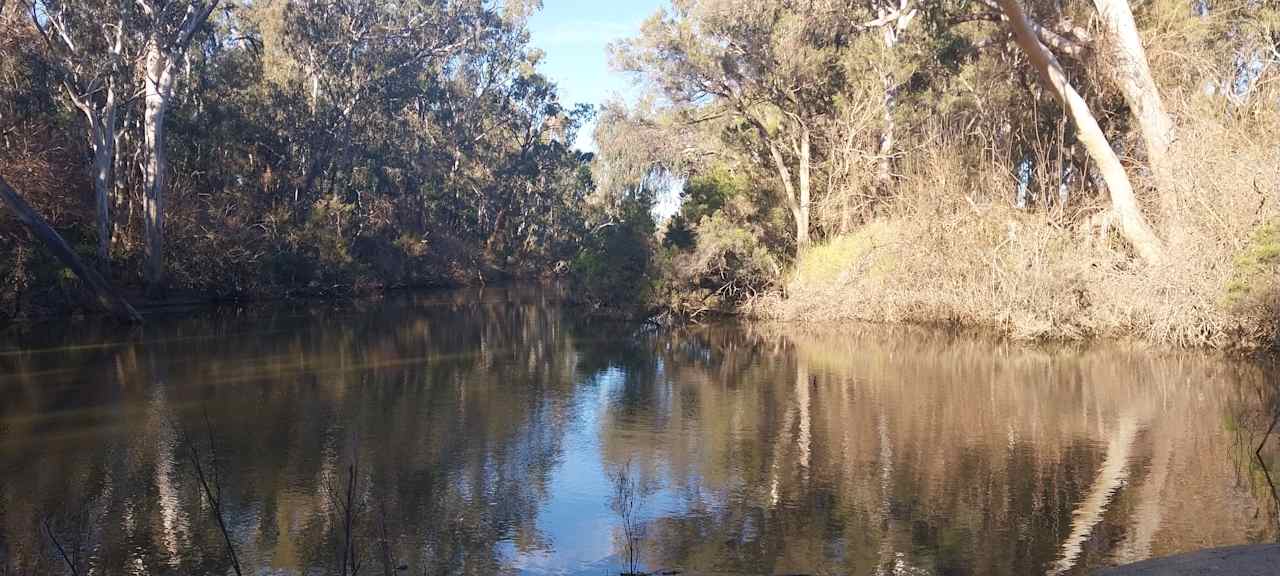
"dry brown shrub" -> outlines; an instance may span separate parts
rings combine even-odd
[[[1252,249],[1249,241],[1259,227],[1280,219],[1280,114],[1274,89],[1253,95],[1253,104],[1238,105],[1203,96],[1173,103],[1182,136],[1173,152],[1178,173],[1173,215],[1158,215],[1154,191],[1147,187],[1148,210],[1168,243],[1169,258],[1161,268],[1145,268],[1134,262],[1115,233],[1091,228],[1106,206],[1100,198],[1076,199],[1071,211],[1022,211],[1011,208],[1012,177],[992,159],[973,167],[973,153],[943,140],[906,160],[899,194],[870,222],[848,235],[838,236],[802,255],[787,282],[785,295],[762,300],[752,312],[767,317],[806,321],[848,319],[878,322],[938,323],[987,327],[1018,339],[1074,339],[1096,336],[1131,336],[1168,345],[1234,348],[1265,344],[1276,330],[1277,299],[1270,283],[1264,295],[1241,304],[1228,297],[1227,286],[1238,277],[1240,256]]]

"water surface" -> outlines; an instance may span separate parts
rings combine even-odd
[[[633,548],[645,570],[676,569],[691,574],[1082,574],[1096,567],[1203,548],[1277,539],[1277,504],[1255,452],[1275,407],[1275,383],[1259,365],[1198,353],[1156,353],[1119,345],[1042,348],[914,329],[723,325],[655,331],[629,325],[585,322],[559,307],[549,291],[489,290],[394,297],[381,302],[217,310],[160,318],[132,332],[90,322],[21,328],[0,345],[0,573],[63,574],[70,560],[81,574],[230,574],[233,567],[195,465],[197,459],[219,499],[228,531],[245,574],[340,574],[341,557],[355,555],[362,574],[617,574]],[[637,536],[625,539],[615,479],[624,470]],[[1273,437],[1261,462],[1277,468],[1280,452]]]

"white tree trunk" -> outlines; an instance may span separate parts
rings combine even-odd
[[[165,115],[172,97],[174,80],[172,56],[166,54],[154,41],[147,46],[146,60],[144,130],[144,145],[146,152],[146,159],[143,166],[144,186],[143,204],[144,228],[145,281],[148,291],[154,292],[162,286],[164,272],[163,256],[164,244],[164,194],[166,190],[168,165],[165,141]]]
[[[877,18],[864,26],[881,28],[885,52],[880,75],[883,88],[883,123],[878,155],[877,179],[883,187],[891,180],[896,127],[894,112],[896,104],[897,85],[894,80],[892,72],[897,66],[896,50],[900,37],[907,29],[917,14],[917,10],[910,7],[909,0],[878,2],[876,6]]]
[[[1167,209],[1173,180],[1168,154],[1174,139],[1174,123],[1164,106],[1158,89],[1153,78],[1128,0],[1093,0],[1108,34],[1107,41],[1102,43],[1107,51],[1114,79],[1139,125],[1151,169]]]
[[[1150,264],[1159,263],[1163,255],[1163,246],[1143,217],[1132,185],[1119,158],[1115,153],[1084,99],[1069,83],[1060,64],[1036,36],[1024,13],[1018,0],[997,0],[1007,17],[1017,42],[1044,80],[1059,98],[1077,126],[1078,136],[1101,173],[1110,193],[1112,208],[1124,236],[1143,260]]]
[[[112,232],[110,205],[112,186],[112,178],[115,150],[115,136],[113,132],[114,114],[112,113],[107,121],[93,129],[94,149],[94,166],[93,171],[98,237],[98,256],[100,264],[104,270],[109,269]]]
[[[809,245],[810,241],[808,230],[807,202],[803,203],[797,194],[795,185],[792,180],[791,172],[787,165],[781,149],[773,141],[769,141],[769,151],[783,185],[785,198],[788,207],[792,213],[796,226],[796,241],[798,249],[803,249]]]
[[[888,183],[892,176],[892,161],[895,139],[896,123],[894,117],[894,111],[896,99],[896,92],[891,75],[887,72],[882,74],[882,82],[884,87],[883,104],[883,127],[878,152],[877,180],[883,185]]]

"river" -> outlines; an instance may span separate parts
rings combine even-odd
[[[1275,379],[1261,365],[1200,352],[1155,352],[1132,345],[1031,346],[929,329],[730,324],[662,329],[584,321],[562,307],[551,290],[492,289],[390,296],[382,301],[219,308],[157,317],[133,332],[90,321],[18,327],[0,341],[0,574],[84,574],[234,574],[219,515],[244,574],[341,574],[357,564],[360,574],[616,574],[631,568],[680,570],[687,574],[1079,574],[1103,566],[1208,547],[1277,540],[1277,503],[1269,477],[1280,462],[1280,437],[1254,456],[1276,406]]]

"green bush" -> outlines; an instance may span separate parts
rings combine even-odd
[[[648,301],[650,293],[649,287],[653,258],[651,235],[644,225],[628,221],[600,226],[587,236],[582,248],[571,264],[570,269],[577,299],[599,311],[625,315],[633,315],[644,308]]]
[[[709,216],[704,216],[694,230],[695,242],[692,248],[687,250],[669,250],[662,262],[663,292],[669,295],[666,305],[677,315],[688,317],[711,311],[726,313],[734,311],[741,305],[777,285],[782,269],[781,264],[766,246],[758,227],[740,222],[724,210],[718,210]]]
[[[1236,305],[1265,296],[1274,287],[1276,270],[1280,263],[1280,222],[1269,222],[1259,227],[1243,250],[1237,254],[1234,260],[1234,273],[1227,287],[1227,297],[1229,302]]]

